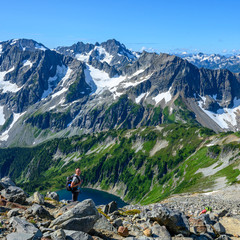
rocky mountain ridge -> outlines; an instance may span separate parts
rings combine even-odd
[[[188,62],[178,57],[169,55],[144,52],[140,54],[132,52],[116,40],[109,40],[100,44],[91,44],[77,43],[70,47],[59,47],[55,50],[51,50],[32,40],[21,39],[1,42],[0,71],[0,85],[2,90],[0,94],[0,111],[1,115],[0,122],[0,139],[2,147],[12,145],[31,145],[53,137],[103,131],[113,128],[133,128],[148,125],[153,125],[171,122],[189,122],[202,125],[210,128],[217,132],[222,131],[238,131],[239,125],[239,75],[226,70],[217,70],[199,69]],[[172,116],[172,120],[165,116]]]

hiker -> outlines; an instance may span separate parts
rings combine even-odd
[[[72,180],[71,184],[72,200],[72,201],[76,201],[78,200],[78,196],[80,191],[80,188],[79,188],[83,181],[84,180],[81,180],[80,176],[81,172],[80,168],[76,168],[75,171],[75,173]]]

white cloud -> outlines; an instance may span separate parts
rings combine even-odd
[[[158,52],[160,51],[156,49],[149,47],[151,48],[148,48],[144,46],[142,46],[142,49],[141,47],[140,52],[144,51],[151,52]]]

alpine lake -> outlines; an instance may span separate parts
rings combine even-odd
[[[102,191],[89,188],[81,188],[81,189],[80,193],[78,197],[78,201],[82,201],[86,199],[92,199],[97,207],[97,205],[105,205],[113,201],[116,201],[118,206],[120,208],[127,205],[127,203],[125,202],[119,197],[109,193]],[[58,191],[57,191],[60,200],[71,200],[72,198],[72,194],[71,192],[66,190],[67,189],[63,189]]]

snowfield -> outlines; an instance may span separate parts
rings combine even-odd
[[[110,90],[117,86],[123,81],[124,81],[126,77],[124,76],[118,76],[111,78],[109,77],[108,73],[105,72],[95,68],[88,64],[87,63],[87,67],[84,72],[86,81],[88,84],[92,89],[92,95],[93,93],[97,94],[101,93],[104,89],[108,89]]]
[[[237,126],[237,120],[236,122],[237,113],[240,112],[240,99],[238,99],[234,98],[234,104],[233,108],[227,108],[219,109],[216,114],[212,112],[203,108],[203,106],[206,100],[206,98],[202,96],[199,96],[203,99],[200,101],[198,101],[198,104],[201,109],[213,120],[222,128],[224,129],[228,129],[229,127],[229,125],[236,126]],[[239,130],[238,128],[237,130]]]
[[[22,87],[18,87],[17,84],[9,82],[10,81],[4,81],[5,76],[10,72],[12,72],[14,69],[14,67],[13,67],[7,71],[0,72],[0,90],[2,90],[2,93],[11,92],[15,92],[19,91]]]
[[[31,68],[33,64],[32,62],[28,60],[24,60],[23,63],[24,68],[25,66],[29,66]]]
[[[164,99],[166,104],[167,103],[172,99],[172,97],[170,92],[171,90],[171,86],[167,92],[160,93],[155,97],[152,98],[155,100],[156,104],[157,104]]]
[[[36,44],[35,47],[35,49],[40,49],[38,50],[46,51],[48,49],[43,46],[38,44]]]
[[[3,125],[5,123],[5,119],[3,111],[4,107],[5,106],[0,106],[0,125]]]
[[[44,90],[42,97],[42,99],[48,97],[51,93],[58,83],[62,80],[65,82],[68,79],[64,79],[64,77],[68,78],[71,72],[69,72],[67,67],[63,65],[61,66],[58,65],[57,67],[55,76],[51,77],[49,77],[48,82],[48,89]]]
[[[8,134],[11,129],[16,122],[17,122],[20,117],[26,113],[27,112],[22,112],[24,113],[13,113],[13,120],[9,128],[4,132],[0,135],[0,141],[7,141],[9,137],[9,134]]]

